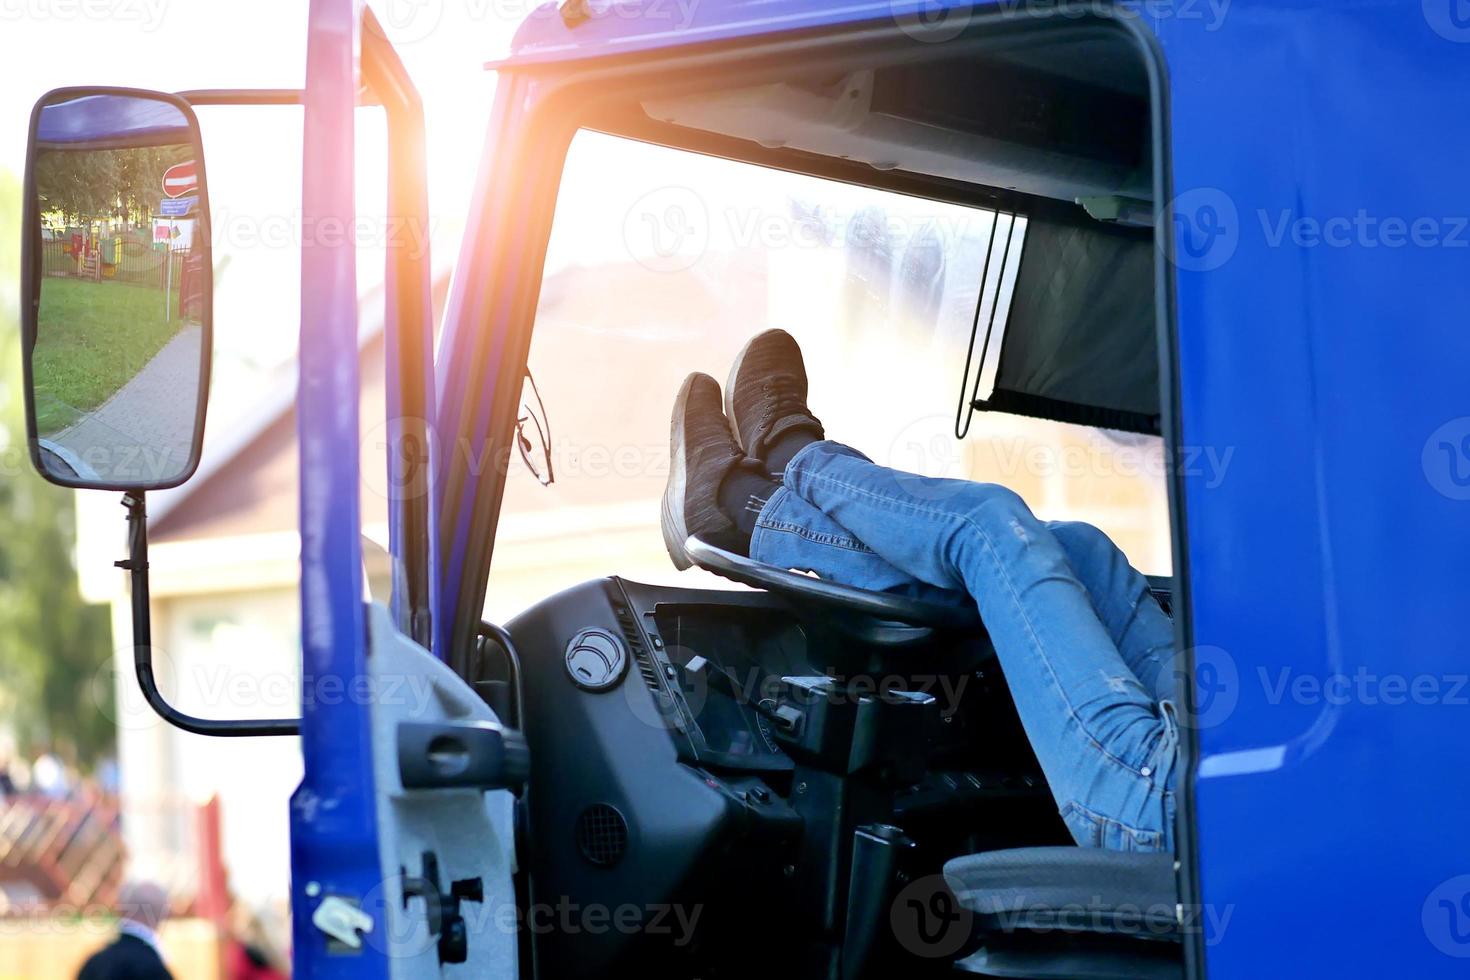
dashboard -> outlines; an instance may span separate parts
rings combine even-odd
[[[808,940],[834,930],[854,831],[861,824],[900,822],[933,841],[936,865],[981,834],[1046,841],[1035,829],[1057,816],[982,630],[894,647],[871,643],[830,617],[814,617],[769,593],[660,588],[611,577],[578,585],[534,606],[505,626],[519,659],[521,700],[516,712],[534,758],[524,803],[528,905],[638,910],[645,927],[660,907],[699,907],[699,942],[679,944],[644,927],[533,936],[538,973],[547,977],[637,968],[643,975],[720,975],[710,954],[726,967],[756,952],[747,930],[762,929],[761,957],[788,943],[791,957],[824,956]],[[821,975],[824,962],[803,962],[801,975]]]

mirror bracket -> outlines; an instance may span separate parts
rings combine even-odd
[[[173,726],[195,734],[220,737],[300,735],[300,719],[204,719],[184,713],[169,703],[158,687],[153,667],[149,586],[146,500],[143,491],[131,491],[123,495],[122,504],[127,510],[128,534],[128,556],[114,564],[130,573],[135,675],[145,700],[162,719]]]

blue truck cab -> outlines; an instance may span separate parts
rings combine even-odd
[[[350,240],[303,249],[299,418],[302,672],[382,689],[411,677],[436,694],[421,705],[384,697],[305,702],[301,718],[220,721],[181,714],[157,691],[148,639],[146,492],[188,480],[204,440],[211,322],[207,186],[193,105],[298,103],[304,107],[304,220],[354,220],[354,108],[381,104],[389,125],[389,213],[426,215],[422,105],[373,11],[353,0],[312,0],[305,89],[154,93],[102,88],[54,91],[36,106],[27,175],[26,362],[31,453],[43,476],[66,485],[122,490],[129,512],[138,682],[168,721],[208,735],[299,738],[306,775],[291,801],[293,953],[299,976],[737,976],[1258,977],[1463,976],[1470,953],[1470,784],[1464,776],[1470,674],[1459,616],[1470,579],[1470,190],[1470,18],[1461,0],[954,2],[947,0],[564,0],[532,11],[503,61],[464,237],[437,325],[427,253],[387,249],[387,475],[394,585],[388,605],[363,600],[356,251]],[[693,551],[702,570],[748,588],[713,589],[711,577],[642,582],[614,564],[493,622],[510,474],[558,489],[552,423],[601,419],[626,446],[653,447],[673,389],[663,381],[776,324],[800,335],[814,376],[854,407],[844,433],[858,444],[895,419],[920,418],[922,452],[950,459],[1018,418],[1046,452],[1049,433],[1088,431],[1160,458],[1155,593],[1171,613],[1185,689],[1175,854],[1078,848],[1058,818],[980,624],[706,548]],[[151,468],[139,473],[115,436],[52,411],[44,355],[52,274],[39,258],[47,172],[82,153],[146,152],[187,185],[199,231],[174,314],[197,333],[194,383],[159,391]],[[614,530],[577,524],[576,506],[643,486],[637,464],[618,482],[565,474],[546,520],[567,522],[594,565]],[[577,264],[579,240],[599,236],[628,242],[631,274],[609,280]],[[712,241],[747,226],[767,258],[699,266]],[[572,330],[620,304],[649,311],[638,331]],[[624,211],[619,182],[650,170],[669,176]],[[773,200],[781,218],[779,248],[760,235]],[[656,528],[657,493],[631,521]]]

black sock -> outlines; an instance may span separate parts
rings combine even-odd
[[[752,466],[738,465],[730,470],[722,481],[717,492],[717,503],[721,511],[730,519],[745,538],[747,546],[755,528],[759,512],[779,485]]]
[[[819,441],[821,436],[809,428],[797,427],[782,434],[770,448],[766,455],[766,467],[774,480],[781,481],[786,466],[795,455],[812,442]]]

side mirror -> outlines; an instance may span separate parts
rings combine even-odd
[[[45,94],[32,112],[24,189],[23,283],[30,301],[23,303],[23,353],[29,445],[32,462],[46,480],[68,487],[143,491],[177,486],[191,476],[200,462],[212,345],[212,273],[207,185],[198,122],[190,106],[176,95],[116,88],[67,88]]]

